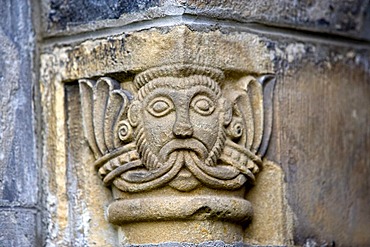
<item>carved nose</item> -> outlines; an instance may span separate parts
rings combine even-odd
[[[175,136],[182,138],[184,138],[191,137],[193,134],[193,129],[190,123],[184,122],[176,122],[173,128],[173,132]]]

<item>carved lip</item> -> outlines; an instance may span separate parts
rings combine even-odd
[[[159,153],[159,158],[165,161],[169,154],[177,150],[187,150],[196,152],[200,157],[202,160],[206,159],[208,151],[204,144],[201,142],[193,138],[188,138],[190,139],[176,139],[172,140],[163,146]]]

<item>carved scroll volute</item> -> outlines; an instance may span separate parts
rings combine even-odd
[[[242,222],[251,217],[251,206],[243,197],[245,182],[253,183],[262,163],[260,154],[264,153],[270,132],[264,128],[271,117],[271,110],[265,111],[264,96],[272,97],[273,78],[269,75],[259,76],[244,75],[228,83],[222,70],[213,67],[187,64],[178,64],[149,69],[136,75],[133,83],[137,90],[131,93],[120,88],[119,84],[110,78],[104,77],[95,82],[90,80],[80,80],[80,87],[83,121],[85,135],[96,160],[94,164],[106,185],[111,186],[121,193],[115,193],[116,201],[110,205],[108,218],[112,223],[120,225],[130,222],[157,220],[184,220],[199,219],[198,210],[205,206],[218,213],[203,215],[201,219],[216,219],[234,222]],[[176,212],[162,205],[167,200],[182,204],[184,209]],[[134,212],[130,209],[139,201],[142,208]],[[227,191],[231,196],[218,196],[218,191]],[[145,193],[146,196],[134,200],[136,193]],[[152,210],[146,208],[154,207],[158,206],[155,215],[151,215]],[[164,191],[159,198],[157,191]],[[183,196],[189,196],[188,200],[183,200]],[[170,197],[166,197],[166,193],[171,193]]]

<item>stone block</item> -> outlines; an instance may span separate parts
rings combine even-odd
[[[193,15],[210,17],[220,19],[226,19],[249,23],[260,23],[269,26],[275,26],[286,27],[292,29],[298,29],[322,33],[336,34],[344,36],[348,36],[361,39],[365,38],[369,40],[369,26],[370,20],[368,15],[370,6],[368,1],[354,0],[349,1],[333,0],[328,1],[312,0],[306,0],[297,2],[288,0],[275,0],[271,1],[267,0],[256,0],[252,1],[244,0],[231,0],[227,1],[219,0],[214,1],[200,0],[188,0],[185,4],[186,8],[185,12]]]
[[[20,1],[16,3],[12,1],[5,1],[0,7],[0,11],[5,14],[0,16],[0,130],[0,206],[7,206],[11,205],[24,206],[33,206],[37,204],[38,200],[38,181],[37,158],[34,119],[35,121],[33,98],[34,77],[33,66],[35,44],[32,43],[34,36],[33,28],[30,21],[30,7],[28,1]]]
[[[206,0],[170,0],[160,1],[156,0],[114,1],[87,1],[81,2],[69,1],[43,0],[44,32],[46,36],[82,32],[110,27],[116,27],[142,21],[154,20],[158,18],[168,17],[168,21],[177,17],[176,22],[186,19],[195,19],[202,18],[215,21],[226,20],[252,24],[256,23],[269,26],[277,26],[292,29],[298,29],[315,32],[333,34],[360,39],[370,39],[369,32],[369,2],[358,0],[343,1],[339,0],[322,1],[316,0],[307,0],[298,2],[275,0],[271,1],[225,0],[210,1]]]
[[[370,184],[368,178],[370,174],[370,161],[366,150],[370,150],[370,107],[370,76],[369,69],[370,53],[367,47],[345,44],[301,42],[293,40],[285,41],[279,39],[271,43],[277,70],[277,82],[275,92],[273,130],[267,157],[281,165],[284,170],[288,203],[293,211],[295,224],[294,244],[313,246],[367,246],[370,242],[368,231],[370,219],[369,209],[370,201]]]
[[[134,15],[138,12],[144,12],[151,8],[160,6],[160,0],[152,0],[116,1],[69,1],[47,0],[42,4],[45,9],[44,18],[44,28],[49,31],[58,30],[65,30],[71,27],[86,24],[90,25],[90,22],[95,22],[103,20],[118,19],[124,15]]]
[[[0,207],[0,246],[14,247],[23,246],[42,246],[41,238],[40,223],[38,214],[36,209],[32,209],[10,208],[6,208]]]
[[[12,247],[21,246],[41,246],[41,230],[40,215],[37,209],[39,200],[39,174],[37,162],[36,140],[35,133],[37,129],[35,122],[35,105],[33,100],[35,96],[34,92],[35,72],[34,68],[35,50],[35,35],[31,19],[31,9],[29,1],[2,1],[0,8],[0,61],[0,230],[0,245]]]

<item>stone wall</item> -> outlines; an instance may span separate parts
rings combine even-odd
[[[261,172],[246,197],[254,208],[254,219],[244,230],[244,243],[259,245],[316,246],[370,246],[368,230],[370,226],[370,160],[368,152],[370,148],[370,2],[357,0],[345,1],[221,1],[140,0],[130,1],[66,1],[46,0],[39,2],[21,1],[6,1],[1,6],[0,25],[0,95],[0,229],[0,246],[120,246],[116,227],[107,222],[104,212],[112,200],[111,192],[103,186],[93,167],[86,165],[94,159],[83,136],[79,92],[77,80],[83,78],[96,79],[102,76],[109,76],[128,86],[135,73],[147,67],[186,60],[205,62],[225,69],[232,68],[275,74],[276,78],[272,108],[271,135]]]
[[[38,141],[36,134],[41,137],[36,121],[37,115],[37,84],[36,76],[38,68],[35,60],[36,48],[35,32],[32,22],[31,7],[29,1],[3,1],[0,7],[1,14],[0,19],[0,230],[0,246],[35,246],[41,244],[39,189],[40,175],[39,177],[38,153],[36,149]]]

